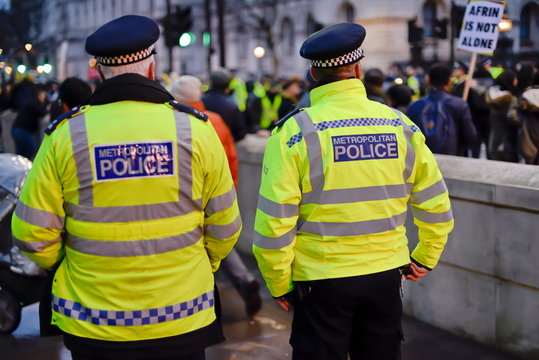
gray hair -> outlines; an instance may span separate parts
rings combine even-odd
[[[100,64],[100,68],[103,75],[105,79],[109,79],[116,76],[128,73],[134,73],[146,76],[148,75],[150,64],[155,60],[153,55],[143,60],[135,63],[125,65],[115,66],[107,66]]]

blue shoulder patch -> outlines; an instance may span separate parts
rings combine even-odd
[[[177,102],[179,101],[172,100],[167,103],[169,104],[175,109],[181,112],[187,113],[196,117],[201,120],[206,121],[208,120],[208,116],[204,113],[201,111],[190,106]]]
[[[287,121],[288,119],[292,117],[304,109],[298,108],[294,110],[286,115],[275,124],[275,127],[279,127]]]
[[[60,123],[67,119],[69,119],[80,113],[82,113],[86,111],[89,107],[90,106],[81,106],[83,107],[76,106],[70,110],[58,116],[53,120],[50,123],[45,129],[44,132],[45,134],[50,135],[57,127]]]

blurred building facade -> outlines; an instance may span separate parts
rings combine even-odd
[[[302,42],[311,33],[323,27],[345,21],[359,22],[367,28],[367,37],[363,46],[366,52],[364,68],[377,67],[385,71],[393,62],[409,63],[412,58],[412,46],[408,37],[410,19],[414,19],[423,32],[422,39],[414,43],[415,55],[422,62],[447,61],[451,59],[469,61],[471,54],[455,50],[457,40],[451,41],[452,29],[451,23],[452,5],[466,6],[466,0],[291,0],[65,0],[47,0],[43,2],[42,14],[43,24],[36,40],[43,54],[54,66],[54,76],[59,79],[74,75],[86,78],[95,76],[95,72],[89,71],[89,57],[84,50],[85,38],[99,26],[117,17],[128,14],[138,14],[148,16],[156,20],[163,19],[167,13],[167,5],[173,8],[177,5],[190,6],[193,23],[191,30],[195,37],[194,43],[187,47],[181,48],[177,46],[172,50],[172,65],[162,36],[157,45],[157,65],[160,72],[171,70],[177,73],[186,73],[205,76],[210,68],[215,68],[221,65],[237,70],[239,75],[245,78],[258,76],[263,73],[284,76],[303,76],[308,68],[308,62],[301,58],[298,52]],[[539,51],[539,0],[510,0],[506,6],[507,18],[512,21],[512,30],[501,34],[505,56],[523,54],[536,55]],[[219,40],[219,3],[224,5],[222,20],[224,32]],[[253,49],[259,46],[267,50],[262,58],[255,57]],[[211,37],[210,45],[202,44],[203,34],[209,30]]]

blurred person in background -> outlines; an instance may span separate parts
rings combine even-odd
[[[469,106],[473,122],[478,134],[475,143],[469,146],[472,157],[479,158],[481,149],[481,144],[484,143],[486,148],[488,141],[488,135],[490,127],[489,122],[489,108],[486,102],[486,98],[485,94],[488,87],[492,85],[490,74],[486,71],[478,67],[474,73],[474,77],[471,81],[471,86],[469,90],[467,101]],[[453,65],[453,87],[451,91],[452,95],[462,98],[466,83],[466,75],[468,71],[468,66],[463,63],[459,62]],[[462,149],[462,156],[468,156],[468,149]],[[488,150],[487,157],[488,159]]]
[[[205,108],[204,104],[201,100],[202,94],[202,83],[197,77],[186,75],[178,78],[171,86],[171,93],[177,101],[193,107],[207,114],[210,121],[214,127],[224,148],[233,180],[236,188],[238,187],[238,160],[233,137],[228,127],[220,115]],[[237,251],[233,248],[228,256],[221,261],[221,267],[231,281],[233,285],[244,301],[246,312],[249,317],[253,316],[261,309],[262,303],[259,293],[260,286],[258,282],[244,264]]]
[[[520,154],[524,159],[527,164],[539,165],[539,72],[535,72],[532,78],[531,86],[525,89],[519,99],[518,106],[514,106],[510,111],[509,116],[514,121],[520,125],[518,140],[518,149]]]
[[[386,96],[388,101],[388,105],[404,113],[406,113],[412,101],[412,90],[406,85],[401,84],[399,85],[394,85],[388,88],[386,92]]]
[[[237,142],[243,139],[247,133],[247,127],[243,113],[239,109],[237,105],[229,98],[230,89],[229,88],[229,84],[232,78],[231,73],[226,69],[222,68],[214,71],[210,74],[210,88],[201,99],[207,109],[220,115],[228,126],[231,132],[235,142]]]
[[[381,70],[377,68],[373,68],[368,70],[364,73],[363,80],[367,94],[367,98],[373,101],[379,102],[383,104],[387,104],[387,100],[386,95],[383,90],[382,90],[385,78],[384,74]]]
[[[490,122],[490,131],[488,145],[489,155],[491,159],[501,161],[518,162],[517,142],[518,132],[518,123],[511,119],[508,114],[510,109],[517,105],[517,78],[515,73],[510,70],[505,70],[499,76],[494,79],[494,84],[487,90],[486,99],[490,112],[489,120]]]
[[[37,138],[40,123],[40,119],[48,113],[49,107],[47,100],[47,93],[46,88],[42,85],[35,85],[33,88],[33,92],[32,96],[18,112],[12,127],[11,133],[15,146],[15,153],[24,156],[32,161],[38,149]]]
[[[476,130],[471,117],[471,113],[468,104],[462,99],[450,94],[451,84],[451,69],[447,64],[437,63],[430,67],[428,73],[428,80],[429,90],[427,95],[412,103],[406,114],[421,130],[426,138],[426,143],[433,153],[463,156],[467,148],[476,142]]]
[[[52,105],[50,113],[51,115],[51,121],[61,114],[77,106],[81,106],[89,99],[92,94],[91,86],[85,81],[76,77],[69,77],[62,82],[59,88],[57,101]]]

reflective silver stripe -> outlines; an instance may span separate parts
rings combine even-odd
[[[237,233],[241,228],[242,223],[241,221],[241,217],[238,215],[235,220],[230,223],[226,225],[205,225],[204,228],[207,235],[213,238],[220,239],[227,239],[231,237]]]
[[[90,255],[95,255],[109,257],[127,257],[153,255],[178,250],[195,244],[202,238],[203,234],[202,228],[200,226],[188,232],[178,235],[164,238],[128,241],[91,240],[78,237],[68,234],[67,239],[67,245],[72,249],[79,252]]]
[[[214,291],[211,290],[193,299],[175,304],[157,308],[121,311],[89,308],[78,302],[58,297],[53,295],[51,300],[52,309],[58,313],[77,320],[89,322],[95,325],[106,326],[139,326],[156,324],[185,318],[194,314],[200,311],[208,309],[214,306]]]
[[[321,146],[319,136],[311,118],[308,115],[307,111],[300,111],[294,118],[298,124],[305,140],[307,146],[307,150],[309,161],[310,172],[309,177],[312,190],[308,194],[303,196],[302,203],[316,203],[323,190],[325,180],[324,175],[323,163]],[[297,227],[298,231],[301,229],[306,219],[301,218],[298,220]]]
[[[232,186],[231,190],[223,194],[210,199],[207,204],[205,210],[205,215],[209,216],[231,207],[236,199],[236,191],[234,186]]]
[[[255,245],[261,248],[266,249],[280,249],[293,243],[297,232],[295,227],[288,232],[278,237],[267,237],[261,234],[255,230],[254,233],[254,237],[253,241]]]
[[[44,210],[36,209],[26,205],[22,201],[18,201],[15,209],[15,213],[18,218],[28,223],[42,228],[62,230],[64,226],[64,218],[56,214]]]
[[[403,225],[406,219],[406,212],[387,218],[355,222],[340,223],[332,222],[313,222],[307,221],[302,231],[303,232],[315,234],[323,236],[355,236],[371,234],[394,230],[399,226]]]
[[[190,119],[186,113],[173,110],[176,124],[176,133],[178,145],[178,175],[180,192],[179,193],[179,200],[182,201],[186,199],[192,199],[192,182],[193,178],[192,171],[192,136]]]
[[[195,211],[201,211],[202,205],[201,199],[197,199],[191,201],[187,200],[183,201],[154,204],[125,206],[98,207],[79,205],[71,203],[66,203],[66,212],[69,217],[76,220],[99,223],[112,223],[121,222],[144,221],[175,217],[185,215]]]
[[[406,123],[403,119],[401,112],[395,109],[392,109],[398,116],[403,128],[404,133],[407,145],[407,148],[405,162],[405,169],[403,172],[403,176],[404,182],[407,182],[411,175],[414,167],[416,155],[415,154],[415,150],[412,143],[413,130]]]
[[[436,213],[428,212],[424,210],[416,208],[417,207],[412,206],[412,211],[414,218],[423,222],[428,223],[439,223],[448,222],[454,219],[453,218],[452,211],[450,210],[440,213]]]
[[[277,218],[287,218],[298,215],[299,211],[298,205],[290,204],[280,204],[272,201],[268,199],[261,195],[259,195],[258,203],[256,208],[271,216]]]
[[[31,253],[35,253],[44,251],[48,247],[54,244],[62,241],[61,236],[55,239],[50,241],[35,241],[29,242],[23,241],[19,239],[12,235],[13,244],[21,250]]]
[[[93,192],[92,181],[93,179],[91,167],[90,156],[86,126],[85,114],[81,114],[69,120],[71,138],[73,155],[75,160],[77,177],[80,185],[79,192],[79,203],[83,205],[92,206],[93,204]]]
[[[407,188],[403,183],[398,185],[375,186],[358,188],[326,190],[322,192],[318,201],[317,204],[322,205],[349,203],[368,201],[385,200],[399,198],[405,198],[407,195]],[[308,204],[305,201],[302,205]]]
[[[447,188],[443,179],[440,179],[439,181],[432,185],[420,191],[412,193],[411,198],[413,204],[420,204],[446,192],[447,192]]]

